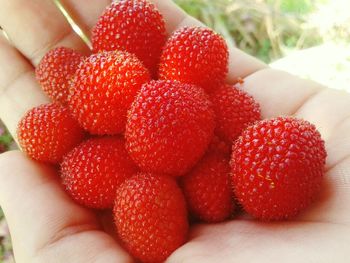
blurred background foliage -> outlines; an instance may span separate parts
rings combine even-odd
[[[268,63],[284,56],[291,50],[309,48],[320,44],[331,39],[335,41],[341,41],[345,40],[350,41],[350,24],[349,15],[344,12],[339,18],[339,13],[342,13],[342,6],[340,2],[350,2],[346,0],[236,0],[175,0],[186,12],[197,18],[207,25],[223,35],[227,40],[229,45],[233,45],[262,60]]]

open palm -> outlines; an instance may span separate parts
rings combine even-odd
[[[244,215],[232,221],[214,225],[197,225],[192,228],[189,242],[179,249],[169,258],[167,262],[209,262],[299,262],[348,262],[350,255],[350,144],[350,94],[326,89],[318,84],[297,78],[286,73],[270,69],[262,63],[234,48],[230,53],[230,75],[227,81],[231,82],[242,76],[245,80],[244,88],[261,104],[263,117],[269,117],[283,115],[294,115],[309,120],[317,126],[326,142],[328,154],[325,185],[318,201],[307,211],[293,221],[274,223],[266,223],[258,222]],[[3,208],[9,224],[17,263],[43,262],[47,263],[62,262],[86,263],[93,262],[133,262],[132,258],[120,247],[114,236],[108,234],[112,224],[108,214],[92,212],[73,203],[60,187],[59,180],[55,170],[50,167],[31,161],[20,152],[7,152],[0,156],[0,204]],[[65,46],[74,48],[86,53],[88,49],[73,31],[55,6],[52,1],[32,0],[0,0],[0,24],[6,31],[12,41],[12,45],[0,36],[0,116],[13,134],[18,121],[25,112],[32,107],[48,102],[47,96],[43,95],[34,78],[34,68],[46,52],[56,46]],[[102,0],[81,1],[77,0],[65,0],[64,2],[85,29],[92,28],[102,10],[112,1]],[[164,0],[153,0],[165,17],[168,32],[185,25],[195,25],[200,23],[187,16],[170,1]]]

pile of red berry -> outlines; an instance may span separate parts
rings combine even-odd
[[[194,219],[206,222],[218,222],[231,218],[237,201],[246,212],[259,219],[270,220],[288,219],[296,215],[312,201],[321,187],[326,155],[324,143],[315,127],[306,121],[288,117],[262,120],[258,103],[240,87],[225,84],[228,67],[228,51],[224,39],[208,28],[187,27],[177,30],[167,38],[163,17],[156,8],[145,0],[122,0],[112,3],[105,11],[92,31],[93,55],[84,56],[73,50],[63,47],[52,50],[44,57],[36,70],[36,76],[43,89],[54,102],[31,109],[18,124],[18,138],[23,151],[36,160],[59,165],[61,180],[68,194],[77,202],[87,207],[97,209],[113,209],[117,234],[125,248],[135,257],[144,262],[162,262],[176,249],[186,242],[189,226],[188,211]]]

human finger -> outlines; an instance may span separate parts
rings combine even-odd
[[[68,197],[60,186],[58,177],[54,168],[33,161],[24,156],[22,152],[14,151],[0,155],[0,181],[0,204],[4,211],[11,233],[17,263],[26,262],[32,260],[36,262],[83,262],[132,262],[131,258],[115,241],[111,236],[102,231],[94,213],[76,204]]]

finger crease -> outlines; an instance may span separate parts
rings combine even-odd
[[[36,254],[40,254],[43,250],[48,249],[53,247],[57,244],[67,239],[85,232],[95,231],[102,230],[98,227],[96,223],[90,223],[92,222],[87,223],[75,222],[63,227],[57,231],[56,232],[51,238],[40,247],[36,250]]]
[[[293,111],[291,115],[295,115],[307,104],[320,94],[324,91],[327,90],[323,88],[315,90],[313,93],[312,93],[305,97]]]
[[[331,165],[326,167],[326,170],[327,172],[332,169],[336,166],[338,165],[349,158],[350,158],[350,150],[349,148],[349,153],[345,155],[345,156],[341,158],[337,161]],[[350,115],[349,115],[342,120],[335,126],[334,131],[337,131],[339,126],[344,125],[342,124],[348,121],[350,121]],[[331,137],[330,140],[332,139]]]
[[[61,34],[56,38],[45,45],[37,49],[30,55],[29,56],[29,60],[35,63],[36,62],[40,60],[44,55],[48,51],[52,49],[60,43],[63,42],[68,39],[73,37],[75,34],[75,33],[69,26],[69,30],[63,31],[63,33]]]
[[[17,74],[1,88],[0,86],[0,97],[7,93],[7,92],[14,84],[15,83],[20,79],[25,76],[33,73],[33,70],[31,68],[27,68],[29,69],[26,69]]]

